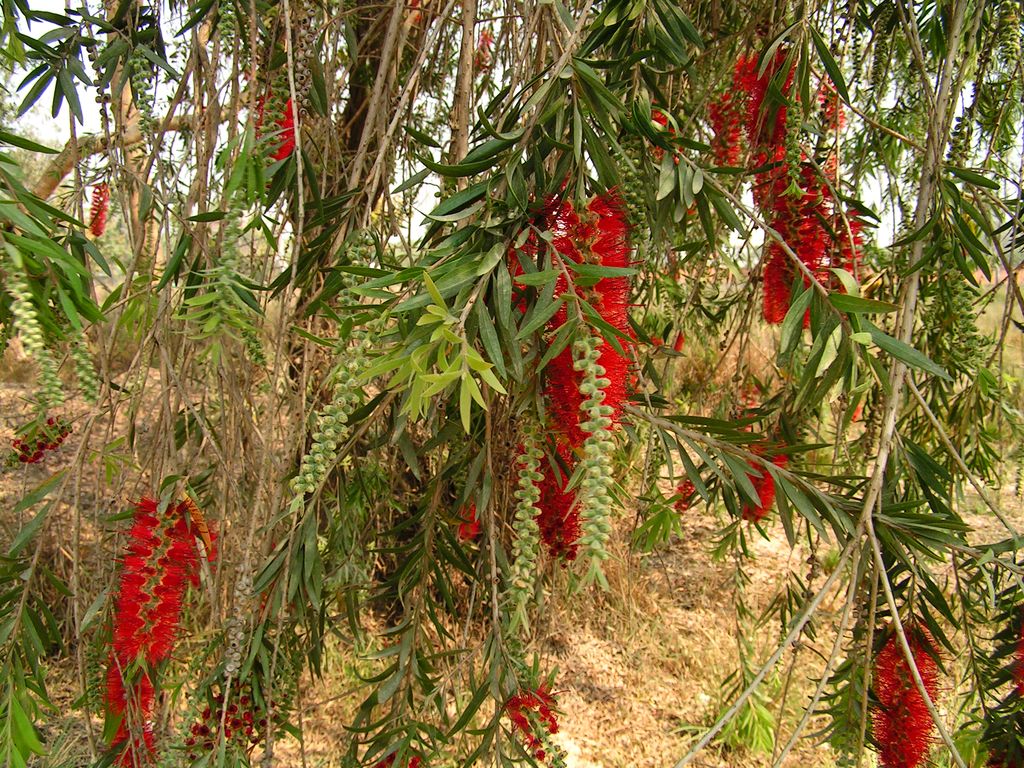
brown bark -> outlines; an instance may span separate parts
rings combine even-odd
[[[59,153],[53,156],[32,188],[33,195],[43,200],[47,200],[59,185],[72,171],[77,160],[104,152],[108,147],[107,138],[99,133],[78,137],[77,143],[69,141]],[[132,131],[126,132],[122,139],[124,146],[131,147],[140,144],[144,139],[137,125]],[[177,131],[191,125],[191,116],[174,117],[168,124],[167,131]]]
[[[465,157],[468,151],[470,125],[472,121],[472,103],[474,71],[474,62],[476,47],[474,32],[477,14],[477,0],[461,0],[461,23],[462,29],[460,55],[455,94],[455,102],[452,117],[452,137],[449,154],[450,162],[458,163]],[[458,188],[465,188],[467,179],[459,179]]]

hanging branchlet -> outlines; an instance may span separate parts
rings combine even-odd
[[[366,334],[361,337],[355,347],[346,357],[335,377],[335,386],[333,398],[317,415],[317,428],[312,437],[313,445],[301,461],[299,473],[291,482],[291,490],[299,496],[315,492],[325,479],[337,461],[339,445],[345,440],[349,430],[348,419],[359,405],[361,388],[359,375],[363,369],[372,341],[372,334]]]
[[[590,562],[584,583],[596,582],[604,588],[609,587],[600,564],[609,557],[606,546],[611,530],[612,485],[613,481],[611,459],[614,446],[610,430],[612,423],[613,407],[604,404],[605,390],[611,383],[605,376],[605,369],[599,362],[601,340],[591,332],[573,343],[574,368],[584,376],[579,388],[584,400],[580,407],[587,419],[580,427],[587,435],[584,444],[584,457],[580,466],[581,475],[579,501],[582,524],[582,547],[589,557]]]
[[[881,9],[873,25],[875,30],[874,49],[869,77],[870,87],[870,93],[881,94],[885,92],[885,86],[884,79],[889,68],[892,45],[892,36],[893,32],[891,25],[894,13],[892,4],[884,4]]]
[[[507,594],[513,630],[521,625],[525,628],[529,627],[527,607],[534,590],[540,541],[540,532],[537,520],[540,511],[538,504],[541,494],[538,484],[543,480],[543,476],[538,470],[544,455],[538,445],[536,434],[531,426],[525,434],[522,449],[517,459],[518,473],[517,489],[514,493],[517,500],[513,525],[516,537],[513,546],[513,560],[511,576]]]
[[[258,334],[254,336],[255,299],[247,284],[248,278],[242,270],[239,248],[244,231],[242,215],[234,215],[225,222],[220,251],[215,262],[204,273],[204,287],[202,291],[198,291],[184,301],[179,317],[190,325],[192,338],[198,339],[215,339],[209,348],[215,358],[220,352],[220,346],[216,341],[223,332],[241,338],[254,362],[258,364],[260,359],[265,359],[259,344]]]
[[[42,328],[25,274],[20,267],[9,260],[4,263],[4,270],[7,275],[7,289],[12,299],[12,310],[14,325],[22,341],[26,352],[39,365],[39,378],[41,386],[37,396],[44,410],[48,407],[61,405],[64,401],[63,385],[58,375],[58,365],[52,353],[45,345]]]

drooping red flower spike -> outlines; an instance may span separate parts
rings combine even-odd
[[[169,658],[177,637],[186,590],[189,585],[198,586],[199,553],[196,538],[200,535],[193,515],[188,514],[191,501],[169,506],[161,514],[157,501],[144,497],[136,506],[127,544],[121,560],[122,567],[113,620],[110,659],[107,675],[106,702],[108,711],[121,720],[111,743],[119,753],[119,764],[133,766],[151,763],[155,748],[149,726],[156,691],[148,673]]]
[[[745,106],[746,132],[752,147],[763,150],[784,145],[786,136],[788,109],[785,104],[774,104],[769,108],[765,101],[771,84],[785,64],[787,53],[781,46],[759,76],[759,57],[755,54],[739,57],[734,72],[734,94],[740,93],[745,94],[745,101],[737,104],[736,109]],[[791,66],[780,89],[784,95],[790,92],[795,71]]]
[[[776,493],[775,483],[773,477],[763,465],[751,461],[750,466],[761,475],[747,474],[750,479],[758,495],[759,501],[757,506],[745,504],[742,513],[743,519],[753,522],[759,522],[764,519],[774,504]],[[785,468],[788,464],[788,456],[776,454],[770,458],[771,463],[780,468]],[[763,455],[764,448],[754,447],[753,451],[759,455]]]
[[[834,151],[821,160],[821,171],[801,152],[797,158],[787,151],[788,107],[787,102],[775,103],[768,99],[770,85],[775,82],[786,99],[796,98],[792,88],[794,74],[792,66],[782,76],[788,55],[781,47],[760,73],[757,55],[741,56],[735,66],[732,89],[722,101],[709,109],[709,118],[715,133],[713,148],[718,163],[739,161],[737,124],[743,122],[750,149],[750,160],[754,169],[753,198],[761,214],[806,269],[802,275],[803,284],[809,287],[812,278],[828,287],[833,281],[830,269],[835,266],[847,268],[856,264],[859,250],[859,226],[852,223],[848,232],[837,212],[833,190],[838,170],[838,160]],[[798,266],[774,238],[767,242],[763,261],[764,319],[770,324],[782,323],[791,302],[790,291]],[[827,133],[836,133],[843,123],[842,109],[833,88],[823,82],[816,97],[820,103],[823,129]],[[804,318],[805,328],[810,324],[810,312]]]
[[[743,120],[744,114],[743,94],[730,91],[724,94],[719,102],[709,105],[709,120],[713,129],[712,152],[716,162],[722,166],[735,167],[740,165],[742,153]]]
[[[548,687],[543,685],[532,691],[522,690],[505,701],[504,712],[509,718],[515,730],[521,735],[528,750],[539,760],[543,761],[546,756],[544,747],[550,736],[558,732],[559,726],[555,712],[556,702]]]
[[[569,474],[562,470],[561,464],[556,468],[548,467],[546,459],[541,468],[543,479],[539,485],[540,497],[538,504],[540,511],[537,521],[541,538],[549,555],[569,561],[575,560],[578,550],[578,540],[582,532],[579,511],[575,503],[575,492],[566,490],[566,486],[577,461],[576,457],[564,444],[558,448],[561,460],[569,470]]]
[[[789,309],[790,299],[790,292],[793,275],[793,270],[787,255],[777,243],[771,243],[768,248],[767,256],[763,270],[763,317],[769,324],[778,324],[782,322]]]
[[[105,231],[109,209],[110,192],[108,184],[104,183],[99,183],[93,189],[90,210],[89,228],[91,233],[94,237],[100,237]]]
[[[463,510],[461,517],[462,522],[458,525],[458,537],[460,541],[467,542],[475,540],[481,534],[481,524],[478,518],[476,505],[472,504]]]
[[[489,28],[485,27],[481,32],[479,36],[476,50],[474,56],[474,69],[481,71],[485,71],[490,69],[492,64],[492,59],[491,55],[494,38],[493,34]]]
[[[1024,697],[1024,619],[1020,619],[1020,626],[1014,646],[1013,654],[1012,669],[1013,678],[1015,683],[1015,689],[1019,697]]]
[[[293,152],[296,146],[295,135],[295,125],[292,100],[290,97],[286,102],[284,106],[282,115],[276,120],[276,124],[280,132],[278,139],[280,143],[274,153],[273,158],[278,161],[283,160],[290,156]]]
[[[575,368],[571,345],[567,346],[549,362],[545,370],[547,409],[556,452],[567,472],[544,465],[538,521],[542,540],[551,555],[574,560],[581,531],[580,515],[574,492],[566,492],[565,487],[576,466],[587,435],[582,428],[585,416],[581,409],[585,399],[580,391],[583,373]],[[552,234],[553,258],[620,268],[628,266],[630,257],[629,232],[624,205],[616,193],[610,192],[594,198],[580,215],[568,201],[551,200],[545,205],[545,228]],[[598,362],[605,372],[604,405],[610,406],[612,422],[618,421],[627,398],[630,364],[628,355],[633,335],[629,323],[629,302],[630,284],[627,277],[600,278],[593,286],[575,287],[576,292],[598,312],[603,320],[628,338],[618,339],[622,352],[609,343],[601,345]],[[568,310],[564,304],[548,323],[547,331],[552,337],[568,321]],[[555,295],[567,293],[570,286],[564,273],[556,279]],[[528,250],[523,247],[519,258]]]
[[[873,713],[873,736],[878,748],[881,765],[887,768],[917,768],[924,764],[932,743],[934,724],[924,699],[916,684],[897,634],[893,632],[875,659],[874,688],[877,704]],[[934,701],[938,692],[937,648],[929,633],[915,622],[905,622],[904,628],[913,659],[929,697]]]

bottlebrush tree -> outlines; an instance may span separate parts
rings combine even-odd
[[[356,672],[337,760],[342,766],[566,765],[557,670],[546,662],[553,632],[545,618],[571,595],[612,611],[602,592],[627,589],[631,559],[677,546],[682,520],[704,514],[720,528],[704,545],[734,564],[737,671],[722,684],[724,705],[666,765],[687,766],[714,745],[765,747],[779,766],[802,739],[826,740],[847,765],[873,751],[887,768],[917,768],[941,753],[955,766],[1020,766],[1024,760],[1024,597],[1018,501],[1004,491],[1020,466],[1019,365],[1011,343],[1024,322],[1017,272],[1021,262],[1022,24],[1017,0],[784,4],[727,0],[586,0],[581,2],[221,0],[161,3],[126,0],[43,11],[5,1],[0,48],[20,82],[21,111],[45,102],[70,139],[55,150],[12,131],[0,131],[0,337],[32,362],[34,374],[20,393],[2,478],[16,500],[3,513],[0,577],[0,755],[21,766],[75,738],[99,765],[293,765],[311,691],[340,667]],[[762,613],[747,598],[752,541],[776,537],[803,564]],[[56,698],[47,686],[55,677],[78,692]]]

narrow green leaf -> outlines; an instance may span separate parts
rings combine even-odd
[[[550,303],[545,306],[535,306],[528,321],[521,328],[515,339],[521,341],[527,338],[533,333],[538,330],[555,314],[562,303],[563,299],[559,297],[553,299]]]
[[[815,27],[811,26],[810,29],[813,42],[819,57],[840,98],[845,102],[849,103],[849,94],[845,80],[840,69],[829,50],[827,45]]]
[[[829,297],[829,302],[837,309],[846,313],[885,313],[897,311],[899,307],[888,302],[864,298],[850,294],[832,293]]]
[[[893,357],[900,360],[910,366],[927,372],[948,381],[952,379],[944,369],[918,350],[903,342],[887,334],[869,322],[865,320],[866,330],[871,334],[873,342],[880,348]]]
[[[28,151],[50,154],[57,154],[60,150],[51,148],[0,129],[0,143],[4,143],[24,149]]]
[[[950,172],[962,180],[972,185],[998,191],[1000,188],[998,182],[986,177],[979,173],[963,168],[952,166],[945,166]]]

